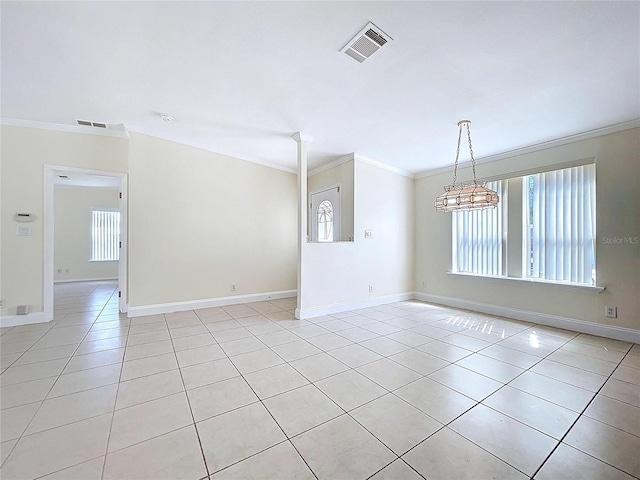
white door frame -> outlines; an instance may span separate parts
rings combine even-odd
[[[45,164],[44,169],[44,261],[43,284],[45,321],[51,321],[54,316],[54,206],[54,180],[56,172],[67,172],[114,177],[120,179],[120,191],[122,195],[119,206],[120,212],[120,236],[122,243],[119,256],[118,288],[121,293],[119,300],[119,311],[125,313],[128,307],[127,298],[127,250],[128,244],[127,223],[127,174],[123,173],[84,169],[66,166]]]

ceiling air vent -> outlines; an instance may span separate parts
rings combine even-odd
[[[360,63],[362,63],[386,44],[393,39],[372,23],[370,22],[352,39],[339,51],[345,53],[349,56]]]
[[[101,128],[107,128],[107,124],[100,122],[96,122],[81,120],[77,120],[78,125],[85,126]]]

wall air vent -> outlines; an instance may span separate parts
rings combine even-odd
[[[95,122],[83,120],[77,120],[78,125],[85,126],[101,128],[107,128],[107,124],[105,123],[99,122]]]
[[[368,59],[368,58],[393,39],[372,23],[370,21],[355,37],[350,40],[340,52],[344,53],[353,59],[361,63]]]

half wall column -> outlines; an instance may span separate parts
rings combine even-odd
[[[308,217],[307,202],[307,144],[313,138],[301,132],[297,132],[291,136],[297,143],[297,159],[298,191],[298,229],[297,282],[297,307],[295,311],[296,318],[300,318],[301,305],[302,299],[303,277],[304,249],[307,242]]]

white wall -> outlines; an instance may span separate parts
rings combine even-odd
[[[90,261],[91,227],[91,208],[115,209],[119,208],[119,190],[99,188],[54,188],[54,281],[75,281],[105,279],[113,279],[118,277],[118,261]]]
[[[0,294],[5,306],[2,310],[3,315],[14,314],[17,305],[29,304],[32,312],[43,312],[43,257],[44,167],[45,163],[79,168],[126,173],[128,164],[128,140],[124,138],[3,125],[0,128],[1,140],[0,145],[1,203]],[[16,212],[26,212],[35,214],[36,220],[31,224],[32,236],[16,236],[17,223],[13,220]]]
[[[445,273],[451,269],[451,215],[436,212],[433,206],[434,199],[451,180],[451,173],[426,177],[416,181],[415,211],[416,233],[416,266],[415,289],[431,296],[444,297],[559,317],[640,330],[640,244],[608,244],[604,238],[640,238],[640,129],[633,129],[479,165],[479,177],[514,176],[523,171],[543,166],[547,167],[585,158],[596,157],[597,211],[596,215],[597,231],[596,260],[598,284],[607,288],[602,294],[564,289],[555,286],[499,281],[450,275]],[[618,306],[618,319],[604,317],[605,305]],[[510,240],[521,241],[521,232],[509,232]],[[461,174],[462,179],[471,178],[468,169]],[[519,261],[511,256],[510,261]]]
[[[337,185],[340,185],[340,229],[340,241],[349,241],[349,239],[354,237],[354,161],[350,160],[346,162],[315,174],[308,177],[308,199],[307,204],[310,204],[311,195]]]
[[[304,243],[303,283],[300,314],[303,318],[320,315],[332,311],[346,310],[368,302],[383,302],[387,299],[413,291],[413,252],[414,244],[413,213],[414,184],[413,180],[363,161],[356,156],[354,164],[355,190],[355,242],[319,243]],[[364,230],[373,230],[373,236],[369,239],[364,239]],[[373,292],[369,293],[369,285],[373,286]]]
[[[179,303],[176,309],[189,309],[189,302],[243,295],[292,290],[296,288],[296,255],[297,207],[296,176],[290,173],[145,135],[132,133],[130,137],[129,216],[129,302],[131,315],[136,315],[160,304]],[[232,291],[231,284],[236,284],[236,291]]]

